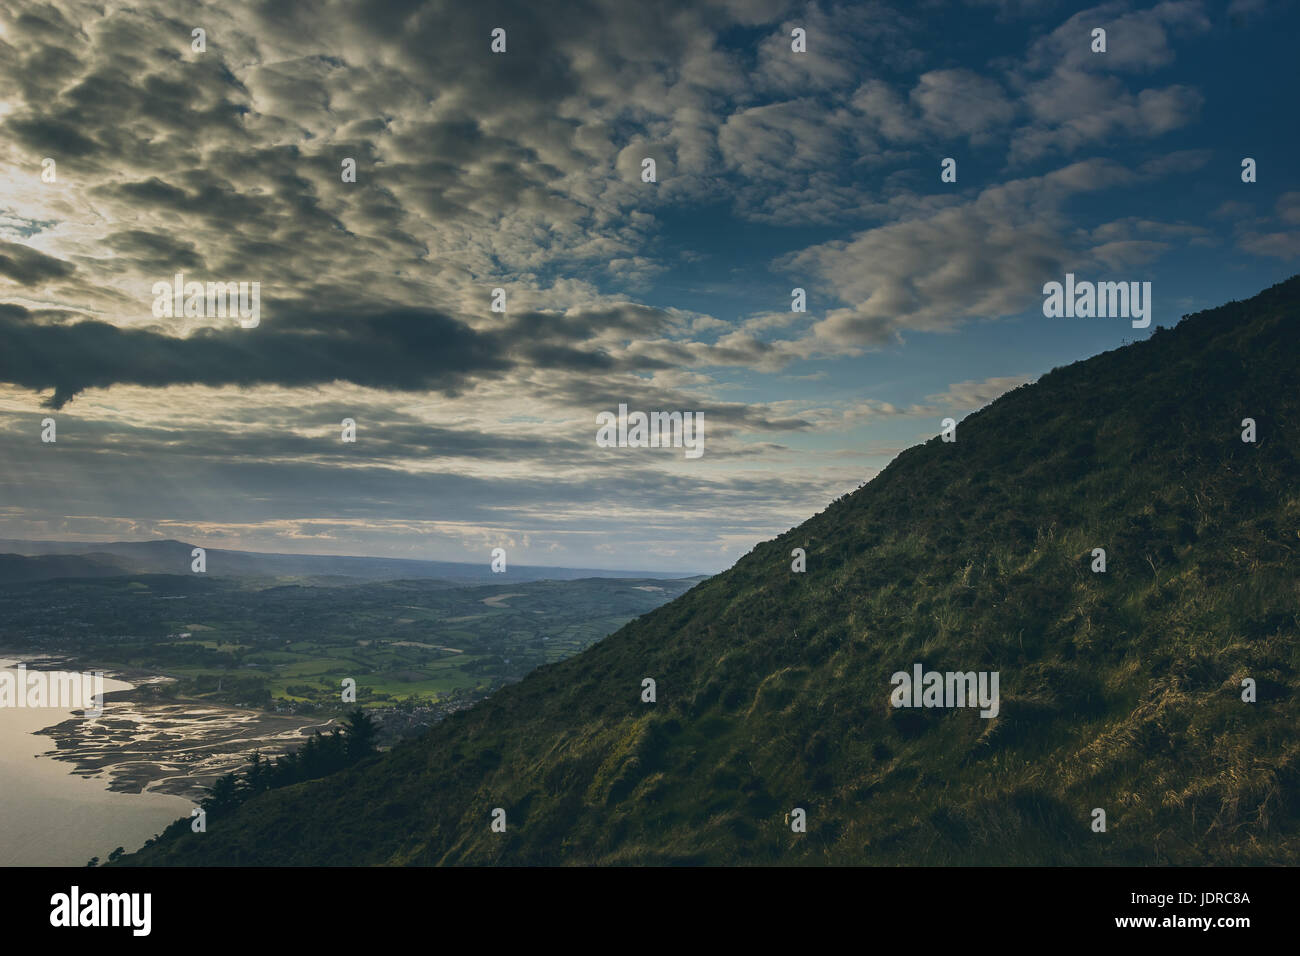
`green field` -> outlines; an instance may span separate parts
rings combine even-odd
[[[436,581],[376,582],[334,587],[273,583],[260,587],[238,581],[187,576],[144,575],[119,578],[51,581],[0,588],[0,648],[67,656],[84,665],[169,675],[178,680],[157,688],[158,694],[282,710],[340,709],[344,679],[356,681],[358,704],[369,708],[409,707],[472,699],[521,677],[539,665],[566,659],[629,621],[685,591],[694,580],[589,579],[455,587]]]

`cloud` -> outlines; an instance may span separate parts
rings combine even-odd
[[[943,407],[965,410],[981,408],[1007,392],[1034,381],[1037,376],[1027,375],[997,377],[953,383],[944,393],[928,396],[928,401]]]
[[[51,280],[71,276],[75,269],[73,264],[45,254],[21,244],[0,240],[0,275],[23,285],[39,285]]]
[[[890,140],[909,142],[966,138],[978,142],[985,141],[994,132],[1010,123],[1016,112],[1016,107],[1006,95],[999,81],[967,69],[943,69],[923,73],[905,100],[886,83],[879,80],[868,81],[855,92],[852,103],[880,135]]]
[[[357,317],[325,336],[308,316],[282,316],[252,329],[203,330],[183,338],[143,329],[126,329],[95,320],[56,325],[35,324],[28,309],[0,305],[0,380],[39,390],[54,389],[46,404],[60,409],[82,390],[132,383],[160,387],[177,384],[313,386],[338,380],[397,389],[438,390],[451,395],[473,383],[473,376],[498,375],[513,365],[504,336],[477,332],[446,316],[430,311],[396,312]],[[593,359],[580,351],[556,347],[544,356],[552,363],[579,367]]]
[[[1033,86],[1025,98],[1034,122],[1013,135],[1010,153],[1012,161],[1023,162],[1038,159],[1054,152],[1071,153],[1086,145],[1104,142],[1118,134],[1148,138],[1158,136],[1188,124],[1197,116],[1204,101],[1203,94],[1190,86],[1178,84],[1158,89],[1143,89],[1135,94],[1126,91],[1118,77],[1093,75],[1082,71],[1066,72],[1058,71],[1050,80]]]
[[[1174,37],[1206,32],[1212,25],[1201,0],[1165,0],[1147,8],[1131,10],[1126,2],[1109,2],[1078,12],[1029,47],[1024,60],[1027,69],[1040,72],[1115,71],[1146,73],[1170,65],[1175,59]],[[1092,53],[1092,30],[1098,26],[1107,30],[1107,48],[1105,53]]]
[[[1291,231],[1261,232],[1249,231],[1241,235],[1238,240],[1238,247],[1249,253],[1284,259],[1300,258],[1300,231]]]
[[[1075,14],[1057,28],[1031,45],[1022,61],[1011,65],[1008,81],[1020,94],[1030,121],[1013,135],[1008,159],[1016,163],[1030,162],[1054,153],[1070,154],[1085,146],[1106,142],[1117,135],[1152,138],[1187,125],[1197,117],[1205,99],[1197,89],[1185,84],[1130,90],[1122,79],[1125,74],[1146,74],[1172,64],[1176,56],[1173,38],[1207,31],[1211,24],[1200,0],[1167,0],[1148,9],[1129,11],[1126,3],[1108,3]],[[1092,52],[1092,30],[1099,27],[1108,31],[1106,53]]]
[[[804,276],[821,284],[848,306],[830,311],[814,328],[816,337],[843,344],[876,347],[899,340],[903,331],[946,332],[971,319],[1007,316],[1023,310],[1040,297],[1043,279],[1063,272],[1066,263],[1081,265],[1099,256],[1079,249],[1073,240],[1060,204],[1073,195],[1135,180],[1135,175],[1110,162],[1086,160],[1041,177],[1018,180],[984,190],[974,200],[913,219],[862,232],[848,240],[825,243],[780,259],[775,265],[795,277]],[[1123,248],[1114,244],[1100,250],[1108,260],[1123,259]]]
[[[1300,258],[1300,229],[1289,229],[1285,227],[1300,225],[1300,192],[1290,191],[1280,195],[1275,202],[1273,216],[1248,217],[1253,208],[1245,204],[1225,203],[1218,212],[1229,218],[1236,218],[1234,231],[1236,244],[1239,249],[1249,254],[1287,260]]]
[[[916,331],[943,332],[1037,304],[1043,279],[1071,268],[1134,266],[1229,230],[1243,254],[1291,257],[1297,202],[1284,196],[1270,216],[1232,206],[1216,234],[1164,212],[1128,213],[1102,193],[1203,170],[1214,152],[1154,138],[1185,128],[1219,101],[1200,90],[1215,79],[1174,58],[1209,22],[1200,3],[1110,4],[1074,15],[1063,6],[995,1],[1003,28],[989,29],[987,5],[962,26],[900,4],[774,0],[669,0],[651,5],[589,0],[564,17],[538,4],[198,3],[184,13],[156,0],[121,6],[54,0],[0,10],[0,426],[19,437],[26,476],[6,488],[31,526],[209,530],[253,542],[332,535],[385,549],[421,548],[408,536],[432,535],[446,548],[539,529],[574,564],[600,544],[634,553],[726,553],[784,526],[860,481],[865,471],[829,449],[847,429],[896,430],[870,447],[899,447],[909,417],[991,395],[1007,378],[986,379],[977,365],[944,395],[923,397],[912,371],[934,357]],[[710,449],[698,463],[592,448],[591,416],[624,400],[636,408],[705,411]],[[227,319],[153,317],[151,286],[181,270],[189,280],[261,282],[262,325],[246,331]],[[839,395],[854,356],[909,337],[885,391]],[[59,458],[28,448],[40,400],[59,410]],[[629,500],[660,516],[643,529],[619,528]],[[361,442],[345,449],[332,434],[344,414],[361,422]],[[938,184],[938,158],[961,158],[961,184]],[[1105,58],[1086,52],[1093,21],[1111,31]],[[791,285],[809,290],[809,313],[786,312]],[[488,32],[506,26],[509,53],[490,54]],[[657,158],[659,183],[640,182],[640,158]],[[793,54],[789,33],[806,28],[810,52]],[[208,30],[207,52],[190,50],[192,26]],[[40,180],[44,157],[57,159],[58,182]],[[495,287],[508,293],[504,315],[488,307]],[[341,181],[342,160],[356,160],[357,182]],[[104,488],[68,475],[107,475]]]
[[[1279,220],[1287,225],[1300,225],[1300,191],[1291,191],[1281,195],[1276,202],[1276,213]]]

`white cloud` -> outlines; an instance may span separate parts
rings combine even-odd
[[[1095,260],[1095,255],[1077,247],[1061,205],[1069,196],[1133,180],[1134,175],[1113,163],[1086,160],[1048,174],[988,188],[971,201],[927,215],[858,233],[848,240],[825,243],[779,259],[775,265],[792,276],[826,288],[848,306],[831,311],[814,329],[815,337],[838,343],[877,346],[897,340],[903,331],[945,332],[970,319],[1006,316],[1023,310],[1040,298],[1043,278],[1061,273],[1066,264],[1081,266]],[[1114,246],[1104,251],[1113,259],[1123,250]]]

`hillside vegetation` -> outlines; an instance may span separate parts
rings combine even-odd
[[[903,453],[870,483],[686,593],[569,660],[544,667],[414,740],[332,777],[260,795],[200,833],[162,841],[123,861],[142,864],[821,864],[1225,864],[1300,863],[1300,709],[1297,705],[1300,494],[1297,390],[1300,276],[1243,302],[1200,313],[1139,343],[1054,371],[963,420],[953,444],[935,439]],[[975,709],[894,709],[889,676],[918,662],[933,670],[1000,672],[1000,714],[984,720]],[[785,819],[795,806],[807,810],[807,833],[793,833]],[[807,573],[791,573],[793,548],[807,549]],[[640,702],[645,677],[657,681],[657,703]],[[1240,440],[1245,417],[1257,421],[1258,443]],[[508,831],[492,832],[490,814],[505,808]],[[1090,570],[1096,547],[1106,548],[1107,572]],[[1244,678],[1256,681],[1258,702],[1242,702]],[[1093,808],[1106,810],[1107,832],[1092,831]]]

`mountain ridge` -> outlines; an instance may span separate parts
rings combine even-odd
[[[414,740],[337,776],[258,796],[199,835],[183,823],[125,864],[468,864],[643,863],[1220,864],[1300,862],[1300,745],[1294,738],[1299,661],[1296,528],[1299,524],[1295,376],[1300,338],[1300,276],[1247,299],[1204,311],[1139,342],[1054,370],[963,419],[952,444],[937,437],[899,454],[878,476],[793,529],[758,545],[731,567],[567,661],[546,666]],[[892,708],[890,675],[917,665],[940,671],[998,671],[1002,677],[1000,714],[989,720],[969,711]],[[787,821],[796,807],[807,813],[807,833],[792,833]],[[808,572],[791,572],[792,549],[807,550]],[[1259,441],[1243,443],[1240,421],[1256,420]],[[1089,570],[1097,546],[1108,552],[1105,573]],[[646,677],[656,680],[657,702],[639,699]],[[489,827],[495,808],[506,810],[506,833]],[[1247,677],[1259,688],[1256,703],[1241,700]],[[1106,813],[1106,831],[1094,830],[1097,809]]]

